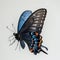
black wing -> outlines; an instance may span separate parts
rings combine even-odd
[[[47,11],[45,8],[40,8],[42,9],[39,9],[32,13],[32,14],[25,23],[22,28],[20,32],[28,32],[26,31],[32,32],[36,32],[36,31],[40,33],[41,33],[43,26],[46,15]]]
[[[40,9],[34,12],[30,18],[30,20],[34,20],[32,25],[30,26],[28,30],[31,32],[37,32],[41,33],[43,26],[46,15],[47,11],[47,10],[43,8],[41,9]]]

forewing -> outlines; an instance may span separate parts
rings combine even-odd
[[[36,31],[40,33],[41,33],[43,26],[46,15],[47,11],[45,8],[42,8],[34,12],[30,18],[31,22],[33,19],[33,22],[31,26],[30,26],[28,30],[31,32],[35,32]]]
[[[39,9],[32,13],[32,14],[28,19],[23,26],[21,30],[21,32],[25,32],[30,31],[28,32],[33,32],[37,31],[37,32],[41,33],[43,26],[46,15],[47,11],[45,8],[40,8],[42,9]]]
[[[32,11],[31,10],[27,10],[25,11],[24,11],[21,15],[19,19],[17,30],[17,32],[19,32],[24,24],[26,22],[24,21],[28,21],[27,20],[32,13]]]

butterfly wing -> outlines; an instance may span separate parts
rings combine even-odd
[[[23,12],[20,17],[18,24],[17,33],[18,31],[18,34],[21,29],[23,25],[28,18],[32,13],[32,11],[28,10],[27,10]],[[24,49],[25,45],[24,40],[20,40],[20,44],[23,49]]]
[[[47,10],[45,8],[42,8],[35,11],[35,12],[32,13],[29,18],[27,19],[27,21],[24,23],[24,25],[22,26],[21,30],[19,31],[24,34],[28,32],[38,32],[40,34],[42,30],[45,18],[45,20],[46,14],[47,13]],[[24,41],[28,44],[28,47],[30,47],[31,44],[31,38],[27,37],[25,41],[25,38],[27,35],[23,36],[24,37]],[[29,38],[29,39],[28,38]],[[29,39],[30,39],[30,40]]]
[[[42,30],[44,22],[46,16],[47,10],[42,8],[43,9],[40,9],[34,12],[30,18],[30,20],[33,20],[33,22],[31,26],[30,26],[28,30],[31,32],[38,32],[40,34]]]
[[[25,48],[25,44],[23,40],[19,42],[21,43],[20,44],[23,49]]]
[[[24,24],[26,22],[24,21],[28,21],[27,20],[32,13],[33,12],[29,10],[25,10],[27,11],[24,11],[21,15],[19,19],[17,30],[17,32],[19,32]]]
[[[32,13],[30,17],[28,19],[24,24],[22,27],[23,28],[19,31],[22,32],[28,32],[26,31],[32,32],[36,32],[36,31],[40,33],[41,33],[43,26],[46,15],[47,11],[45,8],[40,8],[42,9],[39,9]]]

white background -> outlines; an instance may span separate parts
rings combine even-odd
[[[0,60],[60,60],[60,1],[58,0],[0,0]],[[26,10],[30,10],[34,11],[40,8],[46,8],[47,10],[47,15],[45,20],[44,25],[42,32],[42,34],[41,34],[43,37],[44,43],[43,44],[48,47],[49,51],[48,50],[48,55],[45,55],[45,54],[41,52],[40,54],[36,55],[35,55],[31,53],[30,52],[28,49],[27,44],[24,50],[20,47],[20,51],[19,48],[19,46],[15,52],[15,49],[17,42],[16,40],[15,45],[14,43],[11,47],[9,46],[10,42],[9,43],[8,38],[11,34],[12,36],[12,32],[11,32],[5,27],[8,26],[12,29],[11,23],[12,24],[13,23],[17,31],[17,26],[18,20],[22,12]]]

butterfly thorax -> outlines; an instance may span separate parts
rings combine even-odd
[[[14,35],[16,40],[20,41],[21,39],[20,34],[16,33],[13,33],[13,35]]]

